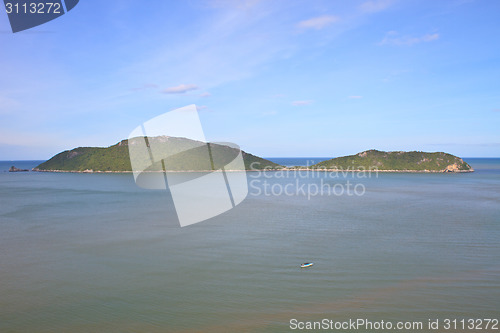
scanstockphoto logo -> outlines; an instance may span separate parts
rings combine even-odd
[[[273,170],[258,167],[258,162],[253,163],[249,166],[253,172],[248,175],[250,179],[249,184],[250,190],[248,195],[257,197],[262,196],[268,197],[273,196],[303,197],[308,200],[318,196],[337,197],[345,196],[350,197],[360,197],[366,194],[366,190],[365,181],[374,178],[378,178],[378,170],[376,166],[365,168],[361,166],[344,169],[334,167],[331,169],[309,165],[309,160],[306,165],[302,167],[298,167],[284,168],[280,170]]]
[[[11,26],[12,32],[14,33],[29,29],[43,24],[53,20],[63,15],[73,9],[79,2],[79,0],[47,0],[43,1],[37,0],[4,0],[5,9]]]
[[[219,215],[233,208],[244,200],[248,193],[248,184],[242,152],[237,145],[230,143],[207,143],[195,105],[190,105],[163,114],[143,123],[132,131],[128,138],[128,145],[130,160],[135,181],[138,186],[148,189],[170,190],[181,227],[197,223]]]

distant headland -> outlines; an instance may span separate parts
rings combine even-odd
[[[473,168],[459,157],[441,152],[428,152],[412,151],[408,152],[400,151],[387,152],[375,150],[369,150],[354,155],[339,157],[324,161],[308,167],[285,167],[263,158],[241,151],[246,171],[297,169],[303,170],[346,171],[408,172],[448,172],[452,173],[473,172]],[[47,161],[35,167],[32,171],[59,172],[132,172],[129,156],[129,144],[133,144],[133,141],[124,140],[108,148],[94,147],[81,147],[59,153]],[[239,153],[238,149],[221,144],[210,143],[210,154],[219,165],[207,164],[207,160],[199,151],[207,144],[198,141],[176,137],[159,136],[148,138],[149,142],[170,152],[178,152],[164,165],[158,164],[152,166],[151,171],[205,171],[210,171],[218,169],[230,161]]]

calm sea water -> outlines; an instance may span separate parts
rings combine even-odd
[[[184,228],[179,227],[170,194],[166,191],[151,191],[137,188],[130,174],[9,173],[8,167],[32,168],[38,161],[0,162],[0,332],[239,332],[243,331],[276,332],[289,331],[289,320],[313,321],[325,318],[340,321],[361,318],[390,321],[422,321],[426,324],[428,319],[500,318],[500,159],[466,159],[477,171],[469,174],[381,174],[365,179],[359,175],[307,174],[253,173],[248,175],[251,186],[248,198],[234,209],[210,220]],[[295,189],[301,186],[312,188],[322,184],[345,186],[347,182],[364,188],[363,195],[307,195]],[[265,188],[278,191],[288,185],[291,195],[266,195]],[[275,162],[287,165],[302,165],[295,159]],[[316,263],[312,268],[300,269],[299,264],[308,261]]]

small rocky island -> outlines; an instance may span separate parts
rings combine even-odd
[[[376,150],[369,150],[353,155],[340,157],[321,162],[312,166],[313,169],[346,170],[358,171],[373,170],[384,172],[448,172],[457,173],[474,171],[471,166],[460,158],[456,156],[442,152],[435,152],[431,153],[427,152],[415,151],[406,152],[402,151],[396,151],[388,152]]]
[[[11,166],[9,170],[9,172],[27,172],[30,170],[26,169],[21,169],[14,167],[16,166]]]

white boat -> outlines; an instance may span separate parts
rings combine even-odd
[[[304,263],[300,265],[301,268],[305,268],[310,267],[314,265],[314,263],[310,262],[312,263]]]

